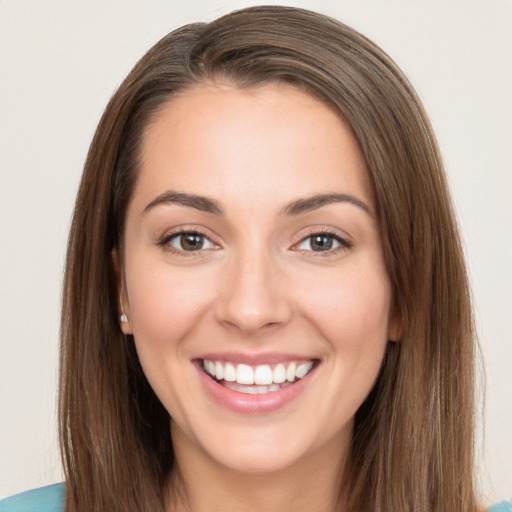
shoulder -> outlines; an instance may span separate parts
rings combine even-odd
[[[503,501],[501,502],[496,504],[490,507],[486,512],[512,512],[512,506],[511,502],[507,501]]]
[[[64,484],[55,484],[31,490],[0,500],[0,512],[62,512],[64,507],[65,488]]]

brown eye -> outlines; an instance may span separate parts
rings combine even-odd
[[[324,235],[316,235],[311,237],[310,242],[311,249],[315,251],[324,251],[332,249],[335,241],[334,241],[333,237]]]
[[[197,251],[205,249],[211,249],[215,247],[215,246],[208,238],[201,234],[191,232],[193,233],[179,233],[172,236],[168,239],[167,243],[172,247],[179,250],[188,252]]]
[[[317,233],[304,238],[298,245],[298,250],[318,252],[325,252],[337,249],[341,247],[348,248],[352,245],[349,242],[333,234],[325,233]]]

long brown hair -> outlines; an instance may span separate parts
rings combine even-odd
[[[281,7],[255,7],[232,13],[208,24],[190,24],[165,36],[137,64],[108,103],[90,147],[76,203],[69,240],[64,286],[61,334],[60,437],[67,484],[66,512],[164,510],[164,486],[174,464],[168,414],[156,397],[143,374],[130,336],[123,336],[119,327],[118,297],[111,254],[121,244],[125,213],[137,175],[140,143],[147,125],[166,100],[189,87],[212,80],[250,88],[269,82],[289,83],[329,104],[348,122],[365,158],[375,192],[387,267],[393,288],[395,306],[402,316],[402,337],[398,343],[390,343],[375,387],[357,413],[351,454],[340,488],[347,509],[362,512],[473,512],[477,510],[473,480],[474,351],[475,341],[468,285],[463,256],[443,168],[435,138],[420,101],[404,75],[384,52],[356,31],[328,17],[305,10]]]

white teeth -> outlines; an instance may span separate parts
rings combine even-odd
[[[274,368],[273,375],[273,382],[277,384],[282,383],[286,381],[286,370],[283,364],[279,364]]]
[[[241,364],[235,365],[229,362],[225,363],[220,361],[203,360],[203,364],[204,370],[218,381],[231,382],[247,386],[255,385],[256,392],[266,392],[275,390],[273,386],[284,384],[292,383],[308,374],[313,366],[313,360],[299,364],[292,362],[287,364],[279,363],[272,369],[270,365],[260,365],[253,367],[246,364]],[[258,386],[265,389],[265,391],[258,391]],[[277,386],[278,389],[283,386]]]
[[[289,382],[287,382],[281,385],[273,384],[266,386],[254,386],[242,385],[235,382],[225,382],[225,387],[232,390],[248,394],[263,394],[271,392],[277,391],[282,388],[291,385]]]
[[[299,379],[304,377],[309,371],[311,368],[313,363],[311,361],[307,363],[304,363],[298,366],[295,372],[295,376]]]
[[[286,378],[289,382],[293,382],[295,379],[295,373],[296,367],[295,363],[291,363],[288,367],[286,373]]]
[[[243,384],[250,385],[254,384],[254,372],[252,368],[248,365],[244,364],[238,364],[236,372],[236,380],[239,384]]]
[[[222,380],[224,377],[224,368],[222,364],[218,360],[215,364],[215,376],[217,380]]]
[[[227,363],[224,367],[224,375],[223,377],[225,381],[232,382],[236,381],[236,372],[235,368],[231,363]]]
[[[256,367],[254,374],[254,380],[255,384],[262,385],[267,385],[272,384],[273,380],[273,373],[269,365],[261,365]]]

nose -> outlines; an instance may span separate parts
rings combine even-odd
[[[238,330],[246,336],[254,335],[261,330],[284,325],[290,320],[292,313],[292,306],[287,296],[290,290],[286,289],[282,274],[267,253],[253,254],[237,255],[226,265],[230,266],[222,277],[222,283],[215,310],[217,321],[224,325]]]

